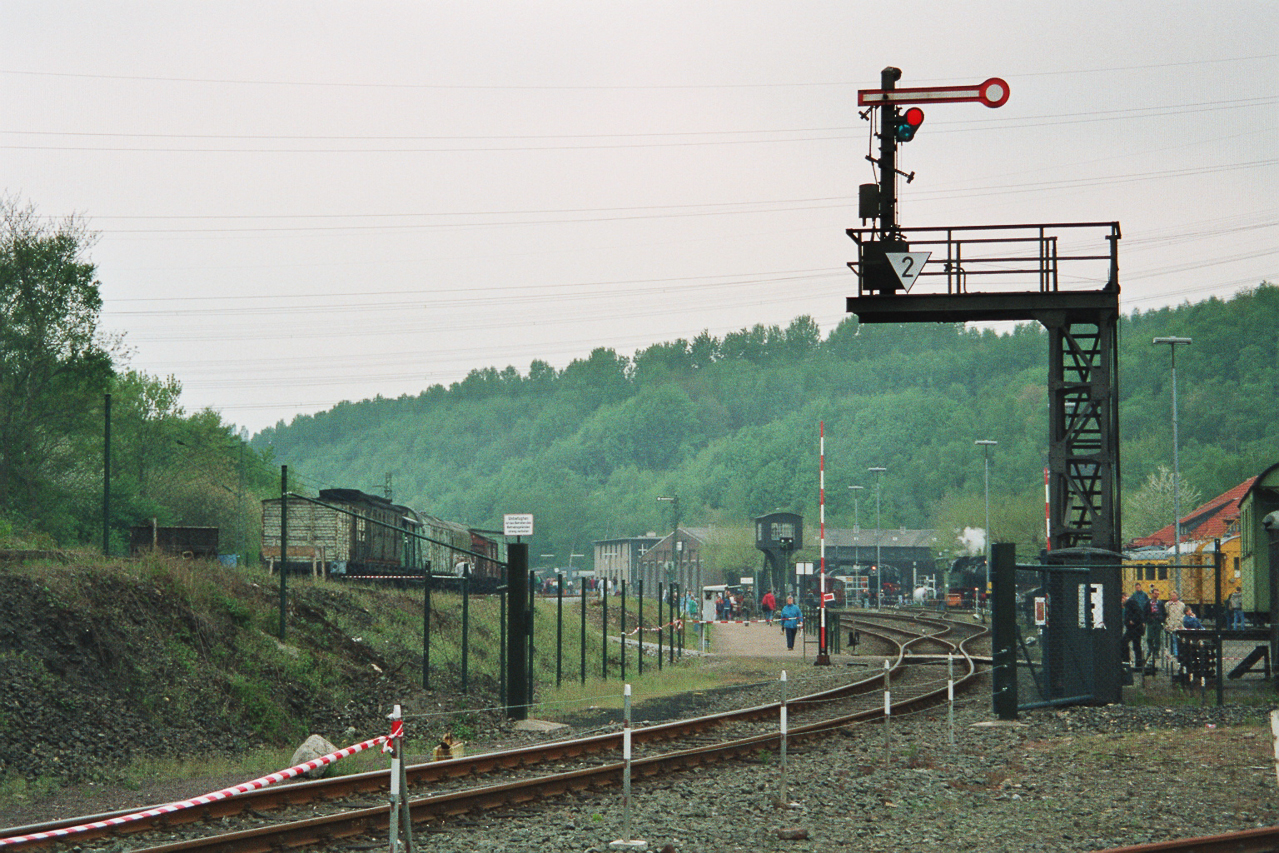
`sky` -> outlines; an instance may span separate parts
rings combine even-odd
[[[131,370],[179,380],[188,413],[210,407],[251,432],[349,400],[414,395],[483,367],[527,369],[536,358],[560,368],[602,346],[627,356],[654,343],[814,317],[825,334],[841,322],[857,281],[845,263],[854,258],[858,184],[874,182],[869,123],[858,116],[857,90],[878,88],[883,67],[901,68],[899,87],[969,85],[1000,76],[1012,93],[998,110],[972,102],[929,106],[917,138],[900,147],[899,168],[916,176],[900,187],[899,220],[904,227],[1119,221],[1121,305],[1126,313],[1209,299],[1279,279],[1279,4],[1271,2],[864,2],[860,0],[504,2],[145,2],[8,0],[0,5],[0,190],[56,220],[75,213],[94,231],[104,331],[125,336]]]

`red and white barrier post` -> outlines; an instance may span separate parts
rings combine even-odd
[[[947,689],[948,705],[949,742],[952,746],[955,743],[954,732],[954,657],[953,653],[948,653],[948,685]]]
[[[787,683],[787,672],[783,670],[780,677],[781,687],[780,716],[780,759],[781,777],[779,802],[784,806],[787,801],[787,748],[788,726]]]
[[[408,801],[406,773],[402,758],[402,744],[404,737],[404,726],[400,705],[396,704],[388,718],[392,721],[392,731],[383,751],[391,751],[390,781],[389,848],[390,853],[412,853],[413,848],[410,810]]]
[[[890,746],[891,693],[890,670],[890,665],[888,660],[884,660],[884,730],[885,766],[889,764]]]
[[[631,772],[632,750],[631,715],[631,684],[626,684],[624,688],[623,759],[623,838],[610,843],[610,848],[622,850],[629,849],[644,850],[648,849],[647,841],[631,838]]]

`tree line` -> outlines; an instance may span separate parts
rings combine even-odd
[[[628,357],[603,347],[559,370],[538,359],[524,373],[512,366],[475,370],[459,382],[392,399],[349,403],[266,430],[253,440],[319,483],[367,486],[393,479],[396,500],[471,524],[496,526],[505,512],[533,512],[538,519],[534,553],[587,553],[592,540],[668,531],[674,519],[659,496],[679,495],[681,524],[746,528],[754,516],[780,509],[802,513],[814,526],[818,516],[818,423],[825,422],[827,524],[846,527],[875,524],[876,494],[870,467],[884,466],[877,508],[883,527],[938,528],[956,552],[964,528],[985,526],[984,463],[978,439],[999,441],[991,456],[991,526],[994,538],[1015,541],[1023,553],[1036,553],[1045,539],[1043,474],[1047,439],[1047,333],[1035,323],[995,329],[953,325],[862,325],[850,316],[824,337],[811,317],[799,317],[785,327],[760,325],[718,338],[705,332],[693,339],[655,344]],[[1236,296],[1125,316],[1120,323],[1120,394],[1125,537],[1144,535],[1170,522],[1171,408],[1167,350],[1152,346],[1152,337],[1175,334],[1195,339],[1178,357],[1182,507],[1231,487],[1274,460],[1278,428],[1267,407],[1279,388],[1279,288],[1263,283]]]

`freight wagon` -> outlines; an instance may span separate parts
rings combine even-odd
[[[316,575],[398,574],[421,571],[417,548],[405,547],[405,532],[419,527],[407,508],[394,505],[388,500],[353,489],[326,489],[319,493],[320,504],[297,498],[288,499],[288,541],[284,564],[289,572],[309,570]],[[281,561],[281,498],[262,500],[262,557],[272,569]]]
[[[493,590],[504,581],[504,557],[499,542],[482,531],[445,520],[355,489],[327,489],[320,492],[317,502],[294,497],[289,498],[287,568],[290,572],[310,571],[316,575],[338,578],[391,579],[422,576],[428,571],[435,578],[458,582],[464,575],[470,578],[473,591]],[[280,498],[262,500],[262,555],[272,572],[280,559]]]

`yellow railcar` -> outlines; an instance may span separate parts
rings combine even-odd
[[[1219,579],[1216,568],[1215,551],[1215,540],[1199,542],[1183,542],[1181,548],[1181,598],[1202,616],[1212,615],[1217,599],[1214,578],[1220,581],[1220,599],[1224,604],[1232,592],[1241,588],[1240,539],[1239,535],[1231,535],[1220,541],[1222,564]],[[1124,595],[1130,595],[1138,582],[1147,593],[1155,587],[1165,601],[1177,587],[1177,572],[1172,549],[1146,549],[1128,553],[1122,565],[1122,586]]]

